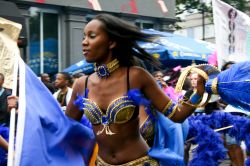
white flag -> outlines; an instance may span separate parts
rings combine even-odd
[[[219,0],[213,0],[213,14],[215,29],[216,43],[216,47],[218,55],[218,63],[219,69],[225,62],[232,61],[238,62],[243,61],[250,60],[250,17],[244,13],[223,2]]]
[[[1,73],[5,76],[4,85],[2,85],[6,88],[12,89],[13,87],[13,77],[14,69],[15,55],[17,51],[19,51],[17,44],[18,37],[22,27],[22,25],[5,19],[0,17],[0,73]]]

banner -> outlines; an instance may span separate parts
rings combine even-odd
[[[37,77],[29,67],[25,64],[21,58],[19,58],[20,88],[18,117],[16,141],[15,154],[15,166],[25,166],[29,165],[44,166],[48,165],[53,166],[63,166],[88,165],[95,145],[95,136],[92,129],[78,122],[71,119],[64,114],[56,100],[49,91]]]
[[[1,17],[0,18],[0,73],[2,73],[5,77],[3,87],[10,89],[12,89],[13,82],[14,64],[15,60],[15,55],[19,48],[18,49],[17,43],[18,37],[22,28],[22,25],[5,19]]]
[[[232,61],[238,62],[243,61],[250,60],[250,17],[244,13],[223,2],[219,0],[212,0],[213,8],[213,14],[215,30],[217,55],[218,55],[218,63],[219,69],[225,62]]]

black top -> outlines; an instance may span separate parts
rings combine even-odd
[[[4,124],[7,126],[9,126],[10,117],[10,113],[8,112],[7,97],[11,95],[11,92],[8,90],[4,89],[4,91],[0,97],[0,123],[1,125]]]

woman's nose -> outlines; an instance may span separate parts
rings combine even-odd
[[[84,45],[88,45],[86,44],[88,43],[86,38],[83,38],[82,43],[83,47]]]

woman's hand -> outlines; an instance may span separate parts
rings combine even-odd
[[[8,104],[8,108],[9,112],[12,108],[18,109],[18,99],[20,99],[16,96],[8,96],[7,100]]]

